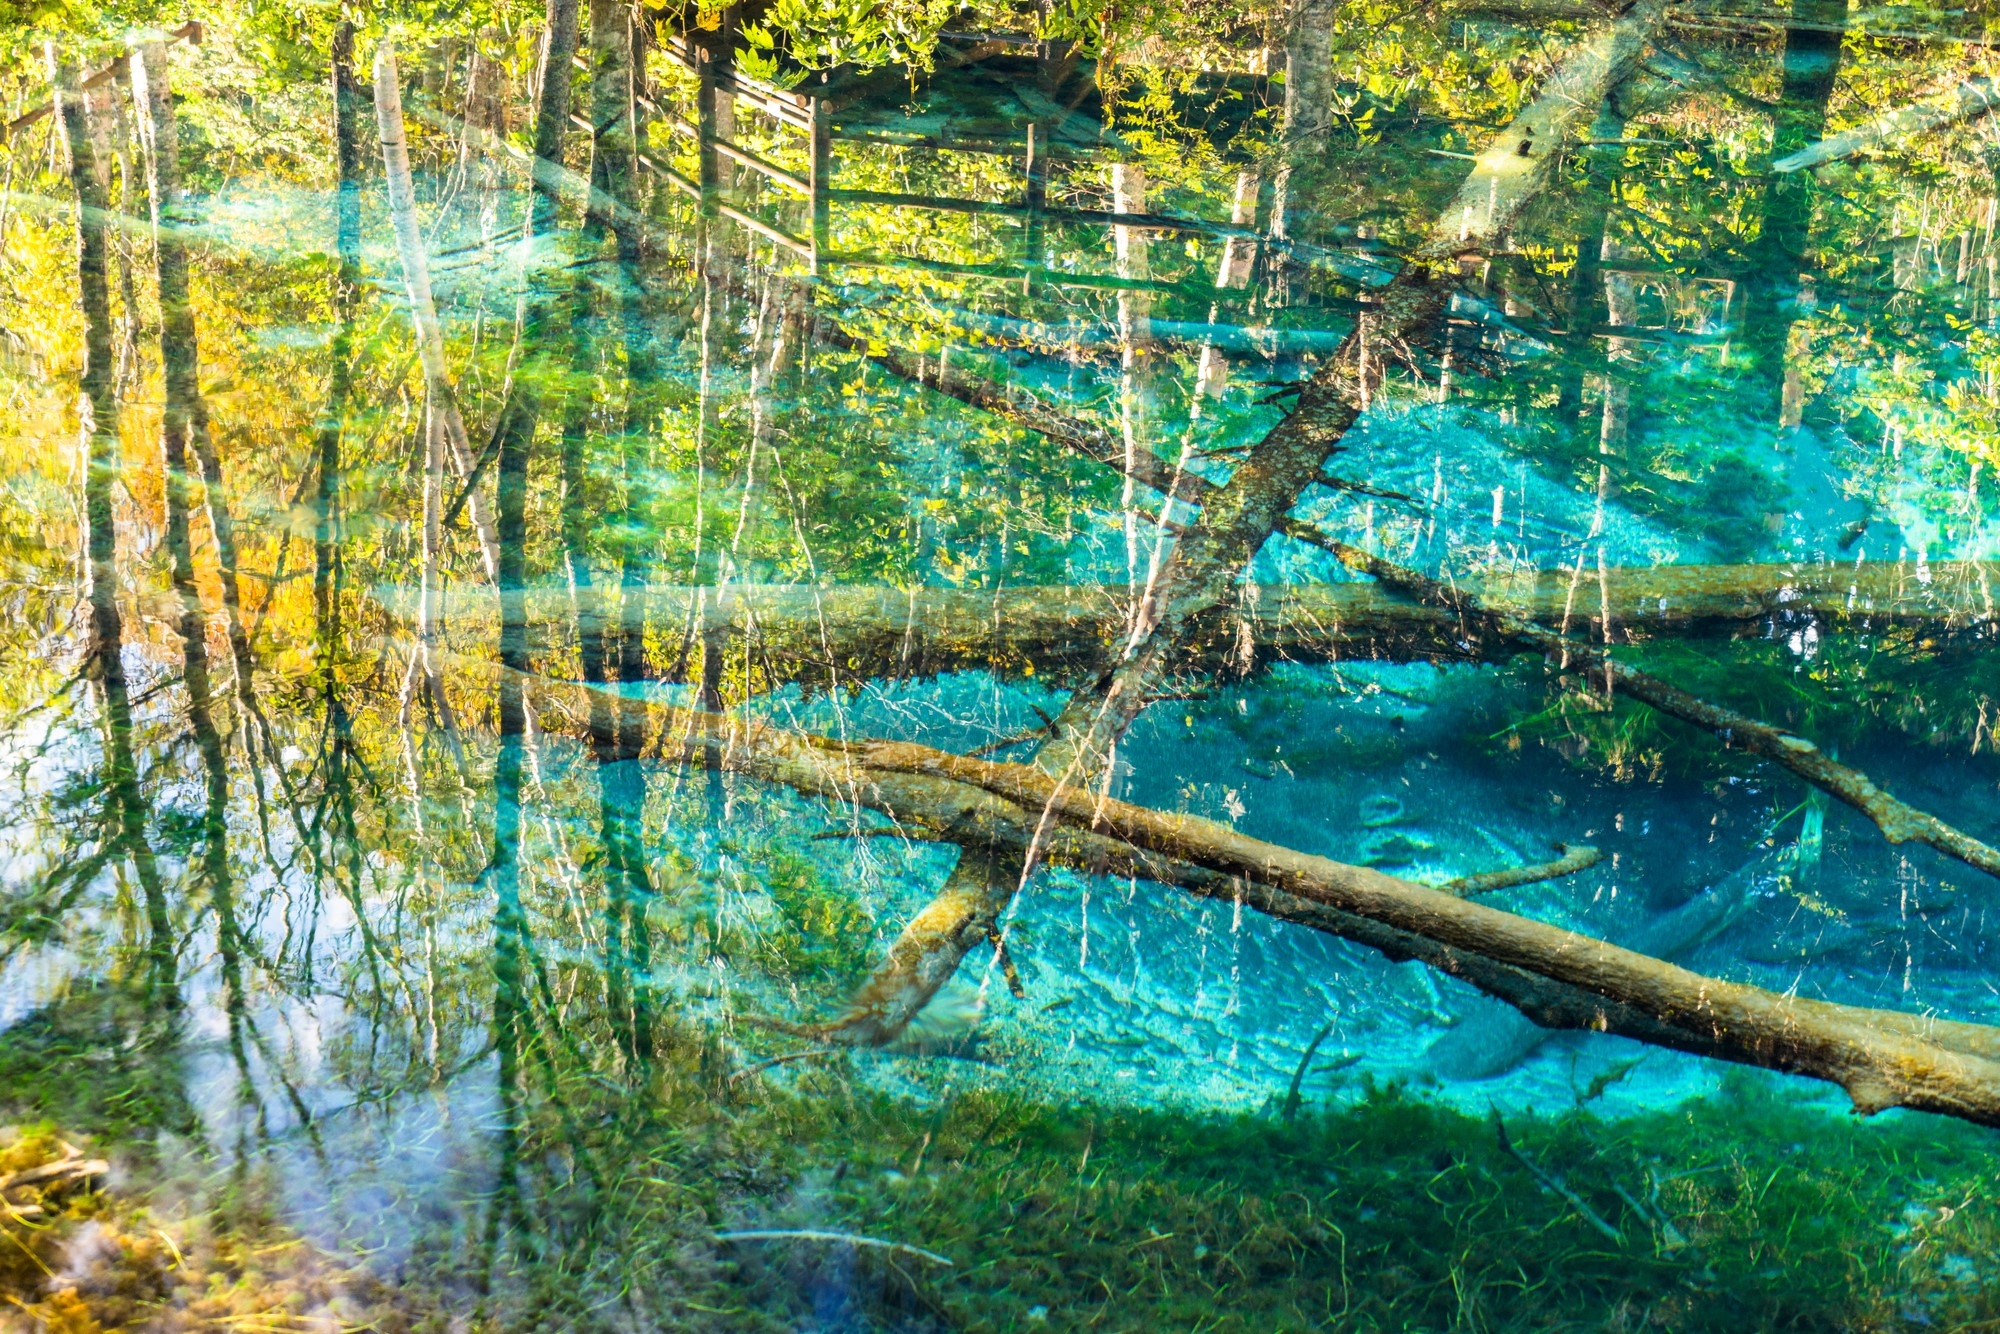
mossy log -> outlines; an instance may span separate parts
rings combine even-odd
[[[1607,614],[1620,638],[1723,636],[1786,637],[1811,625],[1823,634],[1897,631],[1931,647],[1981,643],[2000,635],[1988,590],[2000,577],[2000,563],[1934,564],[1923,581],[1911,562],[1860,566],[1754,565],[1616,568],[1591,576],[1582,595],[1574,590],[1572,572],[1558,569],[1460,581],[1479,605],[1601,636]],[[1128,633],[1128,589],[1082,585],[973,589],[751,585],[735,587],[714,628],[751,641],[782,679],[917,677],[970,668],[1063,681],[1101,661]],[[1255,586],[1232,605],[1191,620],[1175,668],[1211,670],[1265,666],[1275,661],[1494,661],[1522,650],[1487,619],[1416,601],[1370,582]],[[650,594],[655,623],[684,623],[700,601],[701,589],[659,589]],[[702,613],[716,617],[712,596]]]
[[[1514,1005],[1541,1025],[1620,1034],[1646,1043],[1834,1082],[1864,1115],[1900,1105],[2000,1127],[2000,1029],[1927,1016],[1811,1000],[1707,976],[1630,950],[1386,874],[1271,844],[1198,816],[1161,812],[1070,787],[1033,766],[979,760],[905,742],[835,740],[719,715],[661,706],[670,750],[691,754],[713,746],[725,768],[848,806],[879,810],[919,837],[947,837],[978,862],[1003,864],[1038,846],[1048,860],[1175,885],[1206,896],[1241,900],[1257,910],[1380,949],[1394,958],[1421,960]],[[952,934],[966,952],[990,938],[991,920],[972,920]],[[858,1017],[849,1014],[832,1028],[803,1030],[852,1040]],[[884,1020],[894,1020],[895,998],[885,998]]]
[[[1094,669],[1127,633],[1129,590],[1121,586],[1047,585],[978,589],[736,584],[720,606],[711,589],[658,587],[644,594],[651,624],[696,625],[698,636],[749,656],[766,682],[822,688],[974,670],[1067,686]],[[1594,570],[1576,591],[1572,571],[1557,569],[1455,581],[1467,604],[1545,624],[1570,623],[1574,632],[1601,640],[1607,614],[1617,638],[1785,637],[1811,626],[1823,635],[1894,632],[1929,650],[1981,646],[2000,635],[1990,591],[2000,580],[2000,563],[1936,563],[1921,571],[1908,561],[1861,565],[1694,565]],[[1489,617],[1422,602],[1372,581],[1255,586],[1234,605],[1193,623],[1174,669],[1203,673],[1263,668],[1280,661],[1495,661],[1531,649],[1500,631]],[[448,593],[444,615],[460,632],[486,638],[497,621],[498,597],[490,587],[458,585]],[[558,634],[574,612],[567,589],[544,587],[528,592],[530,622]],[[418,591],[387,587],[375,595],[392,615],[416,617]]]

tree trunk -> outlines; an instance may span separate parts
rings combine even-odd
[[[342,473],[341,443],[348,401],[351,394],[353,324],[360,274],[360,197],[359,96],[353,61],[353,24],[337,24],[330,49],[336,167],[336,250],[338,258],[332,302],[336,321],[325,407],[316,430],[315,552],[314,601],[320,632],[320,683],[330,709],[338,707],[334,657],[338,650],[342,559],[339,504]]]
[[[1785,392],[1792,328],[1798,318],[1797,299],[1808,245],[1815,182],[1809,173],[1777,174],[1766,179],[1759,235],[1751,245],[1744,333],[1756,366],[1756,408],[1758,419],[1777,427],[1793,417]],[[1779,106],[1773,117],[1773,159],[1781,159],[1805,148],[1822,136],[1829,101],[1838,80],[1844,38],[1839,29],[1848,11],[1848,0],[1799,0],[1792,13],[1799,26],[1786,27]]]
[[[389,208],[411,308],[411,317],[430,402],[455,459],[460,480],[469,484],[476,464],[450,380],[442,333],[433,298],[424,241],[415,212],[414,190],[406,143],[396,53],[393,43],[385,39],[377,48],[374,74],[376,115],[384,159]],[[498,543],[493,521],[475,484],[467,496],[467,510],[479,538],[488,578],[500,582]]]
[[[113,492],[121,468],[114,370],[108,251],[103,227],[110,205],[98,167],[75,67],[62,59],[55,42],[44,47],[59,126],[68,149],[70,181],[77,202],[78,282],[85,323],[81,433],[84,455],[84,536],[89,580],[90,634],[85,663],[103,691],[107,841],[132,860],[149,920],[149,981],[166,985],[158,994],[169,1007],[178,1005],[172,984],[175,942],[161,874],[146,836],[146,812],[131,742],[133,726],[128,684],[122,657],[122,619],[118,601]]]
[[[78,275],[85,326],[81,389],[85,420],[81,423],[85,461],[85,522],[93,641],[100,669],[114,675],[123,692],[122,628],[116,590],[116,542],[111,491],[121,466],[114,374],[107,246],[103,222],[109,205],[99,174],[75,67],[61,60],[55,43],[49,42],[46,57],[60,125],[68,149],[71,183],[77,201]]]
[[[1111,781],[1114,746],[1164,680],[1203,620],[1237,599],[1240,576],[1368,404],[1371,385],[1381,375],[1381,346],[1421,340],[1431,330],[1448,301],[1449,285],[1436,270],[1455,270],[1458,253],[1501,238],[1547,180],[1564,144],[1576,136],[1642,53],[1664,10],[1664,0],[1640,0],[1625,16],[1581,42],[1550,77],[1548,88],[1480,153],[1475,169],[1402,272],[1379,295],[1337,352],[1301,389],[1294,409],[1204,502],[1201,521],[1175,548],[1134,609],[1134,626],[1120,655],[1093,681],[1073,693],[1034,762],[1065,790]],[[939,898],[951,908],[919,914],[925,941],[896,947],[859,990],[834,1035],[875,1043],[899,1032],[936,990],[927,980],[951,976],[971,934],[961,923],[998,914],[1033,866],[1032,852],[1015,877],[998,877],[968,864],[951,873]]]
[[[215,544],[239,697],[248,704],[252,657],[242,614],[237,550],[220,461],[210,434],[206,405],[199,388],[199,354],[189,286],[185,232],[198,221],[183,204],[179,181],[179,146],[170,85],[168,47],[158,42],[144,44],[130,66],[136,96],[142,105],[141,130],[146,142],[156,239],[155,246],[159,289],[164,398],[163,435],[170,485],[175,474],[187,477],[186,454],[191,450],[202,475],[202,498]]]
[[[522,255],[529,256],[538,242],[553,239],[556,231],[558,187],[571,99],[571,64],[578,45],[578,0],[548,0],[534,141],[536,167],[529,222],[523,232]],[[528,454],[541,416],[552,352],[547,326],[555,310],[551,292],[531,286],[524,314],[524,351],[507,387],[494,429],[494,454],[501,528],[509,524],[508,507],[525,507]],[[524,583],[526,553],[518,543],[511,551],[503,539],[496,579],[504,597]],[[548,163],[555,171],[540,169]]]
[[[1139,516],[1136,511],[1134,467],[1138,454],[1153,454],[1151,418],[1155,346],[1152,334],[1150,293],[1139,290],[1118,291],[1118,322],[1121,354],[1120,421],[1126,462],[1122,502],[1128,584],[1135,594],[1139,586]],[[1149,234],[1142,229],[1120,226],[1113,228],[1119,278],[1141,281],[1150,279]],[[1115,212],[1141,214],[1148,210],[1144,167],[1138,164],[1115,164],[1110,168]]]

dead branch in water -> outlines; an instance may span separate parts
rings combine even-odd
[[[1833,758],[1808,739],[1729,708],[1707,702],[1656,677],[1615,660],[1607,650],[1567,638],[1517,614],[1489,608],[1472,595],[1348,545],[1334,543],[1333,549],[1349,566],[1415,598],[1485,622],[1517,644],[1557,658],[1604,680],[1609,687],[1782,765],[1813,786],[1841,800],[1871,819],[1890,843],[1920,842],[1990,874],[2000,875],[2000,851],[1882,790],[1866,774]]]
[[[1572,875],[1596,865],[1603,857],[1595,846],[1559,847],[1562,855],[1555,861],[1459,877],[1435,887],[1439,892],[1461,897],[1468,897]]]
[[[1615,1245],[1623,1247],[1625,1239],[1621,1231],[1607,1221],[1565,1183],[1561,1176],[1549,1173],[1537,1164],[1513,1142],[1496,1107],[1490,1114],[1501,1148],[1517,1161],[1543,1189],[1563,1199],[1591,1226]]]
[[[1433,966],[1514,1005],[1542,1026],[1615,1033],[1660,1046],[1839,1083],[1863,1114],[1901,1105],[2000,1127],[2000,1028],[1818,1001],[1717,979],[1617,946],[1363,867],[1347,865],[1248,837],[1229,826],[1193,815],[1168,813],[1069,788],[1035,766],[978,760],[911,743],[839,740],[663,705],[669,752],[713,746],[727,769],[835,802],[881,811],[902,827],[959,843],[969,864],[991,864],[1042,840],[1051,860],[1091,872],[1139,877],[1254,909]],[[846,1036],[852,1016],[829,1027],[784,1026],[821,1039]],[[989,937],[983,920],[965,950]]]

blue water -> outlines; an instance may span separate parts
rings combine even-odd
[[[431,382],[370,104],[359,104],[354,235],[343,235],[324,33],[280,58],[261,17],[232,9],[166,55],[179,99],[181,193],[155,230],[129,76],[87,103],[109,194],[95,204],[53,117],[14,138],[0,223],[0,539],[5,545],[0,757],[0,1152],[107,1159],[5,1224],[35,1265],[0,1281],[38,1327],[940,1329],[1974,1329],[1992,1313],[1990,1112],[1894,1110],[1860,1123],[1823,1066],[1651,1036],[1540,1028],[1463,979],[1215,896],[1072,864],[1039,864],[931,981],[937,995],[881,1042],[829,1029],[961,861],[975,825],[759,770],[775,736],[897,741],[1024,765],[1095,676],[1122,670],[1148,582],[1169,595],[1209,511],[1119,475],[1128,458],[1223,489],[1255,471],[1305,381],[1329,382],[1490,137],[1585,32],[1569,19],[1328,14],[1330,112],[1287,104],[1283,21],[1254,49],[1219,17],[1152,15],[1127,55],[947,35],[936,65],[818,77],[778,11],[781,78],[701,81],[675,44],[653,46],[638,87],[644,171],[614,180],[617,129],[573,130],[530,191],[535,14],[477,34],[414,26],[400,39],[418,243],[428,263],[447,382]],[[1992,462],[1993,201],[1977,121],[1893,134],[1813,175],[1773,176],[1770,159],[1969,75],[1946,15],[1869,38],[1861,19],[1667,25],[1511,231],[1435,269],[1456,295],[1406,338],[1287,512],[1329,538],[1528,615],[1534,575],[1566,588],[1574,661],[1500,645],[1466,607],[1457,636],[1257,639],[1299,596],[1336,583],[1415,613],[1320,544],[1266,533],[1205,596],[1224,629],[1147,685],[1148,703],[1080,788],[1422,887],[1596,847],[1598,862],[1479,902],[1777,997],[1984,1024],[1996,1019],[1986,872],[1879,826],[1765,757],[1601,687],[1597,651],[1799,735],[1973,839],[1993,837]],[[1744,600],[1876,578],[1895,608],[1819,600],[1694,624],[1604,612],[1620,579],[1688,566]],[[477,62],[498,69],[512,149],[462,133]],[[166,316],[161,275],[175,243],[191,253],[194,344]],[[967,628],[972,595],[1015,591],[1045,617]],[[197,436],[176,473],[162,431],[196,406]],[[8,95],[46,98],[46,72],[15,62]],[[727,744],[690,734],[690,709],[731,719]],[[923,641],[945,666],[906,671],[892,646]],[[64,47],[88,72],[116,53],[95,37]],[[1953,1087],[1992,1088],[1990,1061],[1968,1056]],[[1710,70],[1691,86],[1660,73],[1663,54]],[[76,259],[90,237],[109,246],[103,278]],[[195,352],[194,400],[165,370]]]

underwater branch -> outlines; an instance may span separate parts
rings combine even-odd
[[[1609,687],[1783,766],[1808,783],[1865,814],[1891,843],[1920,842],[1987,873],[2000,876],[2000,851],[1880,788],[1863,772],[1832,757],[1808,739],[1732,709],[1705,701],[1652,675],[1621,663],[1601,648],[1573,640],[1520,615],[1488,608],[1475,596],[1351,546],[1335,543],[1332,549],[1345,563],[1414,598],[1486,622],[1517,645],[1553,656],[1602,678]]]
[[[1840,1085],[1864,1115],[1900,1105],[2000,1127],[2000,1028],[1807,999],[1724,980],[1407,880],[1272,844],[1196,815],[1163,812],[1064,785],[1035,766],[975,759],[908,742],[837,740],[716,714],[660,705],[673,751],[687,756],[712,745],[728,769],[838,803],[878,810],[917,836],[959,842],[969,858],[998,860],[1040,840],[1048,860],[1097,873],[1135,876],[1229,901],[1379,949],[1393,958],[1419,960],[1508,1002],[1545,1027],[1603,1031],[1686,1052],[1817,1078]],[[988,938],[981,929],[951,962]],[[1056,821],[1053,833],[1041,829],[1044,813]]]

